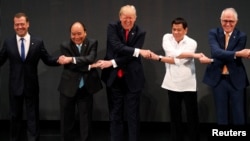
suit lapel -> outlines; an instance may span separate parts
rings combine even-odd
[[[84,42],[83,42],[81,51],[81,55],[88,55],[88,45],[89,43],[87,38],[85,38]]]
[[[120,29],[122,30],[120,30],[120,34],[125,44],[126,42],[125,31],[122,27],[122,25]],[[129,38],[129,35],[128,36]],[[129,39],[128,38],[128,40],[129,40]]]
[[[126,32],[122,27],[120,33],[123,38],[124,43],[128,44],[129,43],[133,40],[136,34],[136,31],[134,27],[129,31],[127,42],[126,40],[125,33]]]
[[[33,39],[31,35],[30,37],[30,43],[26,57],[25,61],[29,59],[30,55],[34,53],[31,52],[34,52],[36,48],[36,43],[34,37]],[[21,57],[20,58],[21,60]]]
[[[71,49],[75,55],[79,56],[82,55],[86,55],[88,48],[88,39],[86,38],[84,42],[82,44],[81,48],[81,52],[79,52],[78,48],[75,43],[71,42]]]
[[[134,38],[136,34],[136,31],[134,27],[133,27],[129,33],[128,40],[128,42],[132,41]]]
[[[13,46],[13,50],[15,54],[17,54],[20,58],[21,61],[21,57],[20,54],[18,50],[18,43],[16,37],[16,35],[13,39],[13,42],[9,42],[13,45],[10,46]]]
[[[78,48],[74,42],[70,41],[70,43],[69,50],[73,52],[71,53],[77,56],[81,55],[80,54]]]
[[[225,36],[224,32],[222,28],[220,28],[219,33],[219,42],[222,49],[225,49]]]
[[[233,50],[232,46],[233,47],[234,47],[236,43],[236,41],[235,41],[237,38],[236,34],[237,36],[237,31],[234,30],[231,35],[229,41],[227,49],[229,50]]]

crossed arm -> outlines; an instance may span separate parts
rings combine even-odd
[[[150,50],[142,49],[141,48],[139,53],[143,58],[148,59],[154,60],[156,61],[160,61],[165,63],[174,64],[174,58],[172,57],[158,55]],[[182,59],[187,58],[193,58],[197,59],[203,64],[208,64],[213,62],[213,58],[209,58],[209,57],[202,53],[197,53],[185,52],[181,54],[176,58]],[[98,60],[98,61],[94,63],[89,66],[91,68],[98,68],[102,69],[111,67],[113,64],[111,60]],[[235,53],[235,57],[239,57],[246,58],[250,59],[250,49],[242,49],[244,50],[236,51]],[[73,57],[68,57],[63,55],[59,57],[58,62],[59,63],[62,65],[66,64],[73,63]]]

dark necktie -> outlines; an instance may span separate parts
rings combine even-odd
[[[19,39],[21,40],[21,58],[24,63],[25,60],[25,49],[24,42],[24,38]]]
[[[124,71],[121,69],[119,69],[117,73],[117,76],[120,78],[122,78],[124,74]],[[129,30],[125,30],[125,37],[127,43],[128,40]]]
[[[84,85],[84,81],[82,76],[79,84],[79,88],[82,88]],[[80,54],[81,52],[81,46],[79,45],[77,45],[77,47],[79,51]]]

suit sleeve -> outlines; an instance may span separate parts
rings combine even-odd
[[[96,39],[93,43],[89,43],[89,47],[87,49],[87,54],[83,56],[75,57],[76,59],[76,63],[79,64],[83,64],[88,65],[94,63],[96,59],[97,55],[97,51],[98,43]]]
[[[78,72],[85,72],[89,71],[88,69],[89,65],[95,62],[96,60],[97,54],[97,50],[98,44],[97,40],[94,41],[89,43],[89,45],[85,51],[86,51],[85,55],[78,56],[75,54],[73,52],[70,48],[69,45],[62,44],[60,48],[61,50],[61,54],[70,57],[75,57],[76,61],[76,64],[71,63],[64,66],[67,70],[68,69]]]
[[[47,65],[50,66],[58,66],[61,64],[57,63],[58,57],[58,56],[55,57],[50,55],[47,51],[44,45],[43,41],[41,41],[39,45],[38,45],[40,49],[40,53],[42,61]]]
[[[1,43],[0,56],[0,66],[2,66],[6,61],[8,57],[7,52],[6,46],[6,42],[4,42],[3,45]]]
[[[118,66],[120,66],[126,64],[131,61],[131,60],[136,59],[133,55],[135,48],[142,48],[144,43],[146,32],[142,31],[137,28],[136,32],[131,42],[132,43],[126,44],[123,40],[123,39],[119,33],[118,29],[117,29],[116,25],[110,24],[109,24],[107,33],[108,41],[107,41],[110,46],[109,49],[110,50],[113,52],[114,56],[115,57],[110,59],[115,59],[116,62]]]
[[[224,34],[223,33],[219,33],[218,29],[214,29],[209,32],[209,44],[211,48],[211,54],[212,58],[216,59],[223,61],[234,61],[235,57],[235,52],[241,50],[245,48],[246,42],[246,36],[244,35],[239,35],[239,37],[230,37],[230,43],[232,43],[231,40],[231,38],[234,38],[234,44],[235,44],[233,49],[229,50],[225,50],[223,46],[222,48],[222,43],[220,43],[220,34]],[[225,38],[221,39],[224,40],[224,39]]]

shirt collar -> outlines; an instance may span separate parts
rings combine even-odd
[[[30,40],[30,34],[28,33],[23,37],[19,37],[21,36],[16,35],[17,41],[20,41],[21,38],[25,38],[23,39],[27,41],[29,38]]]
[[[82,42],[81,44],[76,44],[77,47],[81,47],[82,46]]]
[[[187,37],[188,36],[184,35],[183,39],[178,42],[176,41],[172,33],[172,38],[176,43],[180,44],[181,43],[185,43],[185,42],[187,38]]]
[[[231,36],[232,32],[231,32],[227,35]],[[224,34],[226,35],[227,34],[224,30]]]

